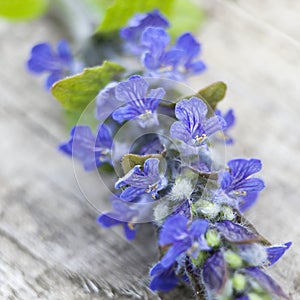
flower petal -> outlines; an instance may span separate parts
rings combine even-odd
[[[178,241],[181,237],[185,237],[188,236],[187,228],[187,224],[188,220],[184,215],[175,215],[167,218],[162,227],[159,238],[159,245],[162,246],[166,245],[171,244]]]
[[[120,198],[121,199],[124,201],[128,202],[132,201],[144,193],[146,191],[143,189],[132,186],[131,186],[129,187],[128,187],[121,193]]]
[[[247,192],[246,196],[244,196],[240,199],[239,204],[239,208],[241,212],[244,212],[254,205],[258,197],[259,192]]]
[[[222,130],[222,129],[226,124],[225,120],[222,117],[218,116],[214,116],[206,120],[203,127],[204,130],[206,135],[209,136],[213,134],[218,131]]]
[[[188,242],[188,241],[184,241],[175,244],[168,249],[168,250],[161,260],[161,265],[162,263],[163,267],[170,267],[176,260],[179,256],[191,247],[191,243]]]
[[[150,289],[154,291],[157,290],[164,291],[162,292],[167,292],[174,288],[177,284],[178,283],[178,279],[174,271],[172,266],[168,268],[164,268],[160,262],[159,261],[150,271],[150,276],[154,276],[149,285]]]
[[[132,77],[125,81],[121,82],[116,86],[115,91],[116,98],[120,101],[126,102],[137,101],[138,101],[145,98],[148,87],[149,86],[145,79],[139,76],[132,76]]]
[[[201,49],[200,45],[196,40],[191,33],[185,33],[178,37],[174,48],[184,50],[185,54],[185,57],[186,61],[190,61],[191,59],[195,57],[199,54]]]
[[[45,71],[53,71],[61,69],[59,68],[53,68],[53,61],[57,60],[55,56],[49,43],[41,43],[34,46],[31,51],[31,56],[27,63],[28,68],[31,72],[36,73],[41,73]]]
[[[106,214],[103,214],[98,217],[97,222],[104,227],[108,228],[113,226],[121,224],[122,222],[117,219],[115,219]]]
[[[154,177],[159,178],[160,174],[159,173],[159,159],[155,158],[150,158],[146,160],[144,164],[144,172],[146,176]]]
[[[284,292],[278,284],[268,275],[258,268],[256,267],[247,267],[249,268],[245,269],[245,273],[252,277],[263,287],[269,292],[273,295],[275,295],[281,297],[285,299],[289,299],[289,298]]]
[[[118,108],[113,112],[112,117],[114,120],[121,124],[125,121],[128,120],[133,119],[141,114],[140,113],[135,107],[134,107],[130,105],[126,105],[126,106]]]
[[[68,42],[65,40],[61,40],[57,45],[57,51],[59,58],[63,60],[66,64],[70,64],[72,62],[73,58]]]
[[[109,148],[111,148],[112,142],[112,134],[108,126],[102,123],[98,129],[98,133],[96,141],[96,145],[101,143],[102,146]]]
[[[244,179],[255,173],[259,172],[262,168],[262,164],[260,160],[256,159],[248,159],[250,160],[244,159],[233,159],[235,160],[231,160],[228,162],[228,166],[230,169],[231,174],[235,179],[237,181]]]
[[[120,104],[122,102],[118,102],[115,96],[115,87],[116,87],[118,83],[116,82],[112,82],[105,86],[105,88],[100,91],[96,98],[96,116],[98,120],[103,120],[107,118]]]
[[[197,238],[204,234],[206,231],[208,227],[208,222],[206,220],[202,219],[201,219],[194,220],[189,229],[190,234],[195,238]]]
[[[185,99],[177,103],[175,109],[175,114],[178,120],[182,121],[190,130],[191,133],[200,125],[202,124],[204,119],[205,119],[207,112],[207,107],[205,103],[199,98],[195,97],[193,97],[188,100]]]
[[[133,240],[135,238],[136,234],[136,230],[129,227],[128,223],[124,223],[124,225],[123,226],[125,235],[128,240]]]
[[[45,82],[45,88],[48,90],[50,90],[55,82],[56,82],[63,78],[63,76],[61,72],[57,71],[58,72],[54,72],[50,73]]]
[[[224,221],[216,223],[216,227],[225,238],[226,239],[231,242],[236,243],[244,243],[255,242],[260,240],[259,236],[258,236],[251,232],[246,228],[240,225],[239,225],[227,220]]]
[[[171,137],[174,138],[178,139],[186,143],[190,140],[190,132],[182,122],[178,121],[176,121],[171,125],[170,132]]]
[[[234,190],[237,190],[249,192],[256,192],[260,191],[265,188],[264,181],[258,178],[249,178],[247,179],[242,181],[234,186]]]
[[[166,30],[160,27],[149,27],[144,30],[144,31],[141,37],[141,43],[148,48],[152,56],[156,58],[160,58],[169,42],[170,42],[170,38]]]
[[[269,247],[266,249],[268,257],[269,266],[275,264],[284,254],[290,247],[292,244],[292,242],[288,242],[284,244],[279,246],[275,246]]]
[[[203,267],[203,279],[205,287],[209,290],[210,293],[217,294],[221,293],[224,287],[227,280],[227,268],[225,260],[223,254],[219,251],[214,254],[209,258],[208,258]]]

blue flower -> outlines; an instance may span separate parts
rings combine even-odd
[[[187,144],[191,145],[198,146],[204,143],[209,136],[222,129],[226,122],[219,116],[215,116],[208,118],[206,117],[208,112],[207,105],[200,99],[196,97],[193,97],[188,100],[185,99],[177,103],[175,109],[175,114],[178,120],[181,120],[173,123],[170,129],[171,136],[182,141]]]
[[[66,40],[61,40],[57,45],[56,54],[52,49],[50,43],[40,43],[34,46],[31,51],[31,55],[27,63],[27,67],[32,73],[39,74],[45,72],[49,73],[49,74],[45,82],[46,89],[50,89],[55,82],[59,80],[64,78],[65,76],[74,74],[80,72],[82,68],[82,65],[74,60],[68,44]]]
[[[201,46],[199,42],[198,43],[191,33],[184,33],[177,39],[176,43],[171,50],[181,51],[182,54],[179,61],[174,63],[173,68],[177,70],[183,65],[185,74],[186,75],[190,75],[202,73],[206,68],[204,62],[200,60],[194,60],[199,56],[201,52]]]
[[[113,119],[119,123],[123,123],[124,121],[133,119],[138,117],[138,121],[141,127],[149,126],[154,124],[158,124],[156,109],[159,103],[165,95],[165,91],[163,88],[151,89],[147,94],[149,85],[143,77],[137,76],[132,76],[126,81],[120,83],[116,86],[115,91],[115,95],[117,100],[127,103],[126,105],[115,110],[112,115]]]
[[[262,167],[261,161],[257,159],[232,159],[228,163],[229,170],[225,171],[221,180],[221,188],[229,197],[237,199],[242,199],[239,201],[243,202],[253,204],[257,196],[257,192],[261,191],[265,187],[264,183],[261,179],[257,178],[248,178],[252,175],[260,171]]]
[[[138,218],[139,211],[131,206],[125,205],[127,204],[119,200],[113,200],[112,205],[115,211],[111,212],[102,214],[98,217],[97,221],[102,227],[109,228],[113,226],[119,225],[123,225],[124,232],[127,239],[130,240],[134,239],[136,235],[136,226],[135,224]]]
[[[130,19],[128,26],[125,27],[120,30],[120,35],[127,43],[128,50],[134,54],[139,55],[144,49],[142,45],[140,45],[140,38],[144,30],[148,27],[154,27],[169,28],[169,22],[162,16],[158,10],[152,10],[154,11],[144,14],[138,14],[134,15],[134,17]]]
[[[284,254],[290,247],[292,244],[292,242],[288,242],[284,244],[279,246],[275,246],[267,247],[266,249],[268,257],[267,259],[268,261],[268,265],[270,266],[276,263]]]
[[[202,72],[206,69],[205,64],[200,60],[195,60],[200,53],[201,47],[192,34],[188,33],[182,34],[177,40],[174,46],[169,49],[167,49],[170,42],[170,38],[168,34],[163,28],[155,27],[147,27],[143,33],[141,38],[141,42],[147,50],[144,53],[142,57],[142,61],[150,76],[162,76],[177,80],[182,80],[187,77],[194,74],[198,74]]]
[[[149,285],[150,289],[154,291],[157,290],[164,291],[162,292],[167,292],[174,288],[178,283],[179,280],[175,273],[173,264],[170,267],[166,268],[159,262],[151,269],[149,275],[153,277]]]
[[[80,160],[83,164],[85,170],[90,171],[100,166],[106,162],[110,163],[110,154],[112,142],[112,138],[111,133],[108,127],[104,124],[98,128],[98,132],[97,137],[94,136],[90,128],[84,125],[80,125],[73,127],[70,133],[71,137],[69,141],[60,145],[58,149],[68,155],[72,156]]]
[[[116,182],[115,187],[117,189],[124,186],[129,185],[120,195],[120,199],[127,201],[132,201],[138,197],[143,195],[148,194],[155,200],[158,196],[158,192],[167,186],[167,181],[165,177],[159,173],[159,160],[156,158],[148,158],[145,162],[142,170],[140,165],[137,165],[123,177]]]
[[[215,114],[221,117],[225,120],[226,124],[224,128],[222,128],[222,140],[224,140],[226,144],[231,145],[229,144],[233,144],[234,140],[228,134],[228,130],[234,126],[235,122],[235,117],[233,109],[229,109],[225,114],[222,114],[220,110],[218,108],[215,112]]]
[[[193,221],[188,227],[188,219],[183,215],[175,215],[169,217],[163,224],[159,238],[159,246],[167,246],[171,245],[163,257],[160,262],[162,266],[166,268],[172,265],[180,255],[186,252],[195,257],[197,256],[200,250],[208,250],[210,249],[205,240],[204,235],[208,227],[208,221],[200,219]]]

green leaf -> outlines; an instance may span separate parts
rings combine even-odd
[[[169,31],[170,34],[173,38],[184,32],[195,32],[203,22],[205,16],[203,11],[200,6],[189,0],[130,0],[126,1],[122,0],[115,0],[113,5],[108,8],[103,20],[96,31],[101,32],[105,32],[118,31],[121,27],[125,26],[130,18],[136,13],[148,12],[154,9],[158,9],[167,17],[171,24]]]
[[[196,96],[205,100],[213,110],[215,110],[217,105],[225,96],[227,88],[226,84],[223,82],[216,82],[203,89],[200,90],[195,96]]]
[[[145,155],[129,154],[125,154],[122,158],[122,168],[125,174],[129,172],[134,166],[139,165],[143,167],[145,161],[150,158],[156,158],[160,160],[164,157],[162,156],[166,153],[163,152],[162,154],[151,154]]]
[[[215,110],[217,105],[225,96],[227,88],[226,84],[223,82],[216,82],[202,89],[195,94],[186,96],[181,96],[177,98],[174,102],[168,103],[161,103],[160,105],[172,108],[175,108],[176,103],[184,99],[189,99],[193,97],[197,97],[203,99],[209,106],[212,110],[208,113],[210,114]]]
[[[204,11],[202,10],[200,6],[191,1],[185,0],[175,0],[174,3],[173,8],[171,12],[168,17],[171,24],[169,31],[170,34],[173,38],[178,36],[180,34],[186,32],[196,32],[203,22],[205,17]]]
[[[126,25],[128,20],[136,13],[140,13],[150,11],[156,8],[160,10],[165,15],[169,16],[172,11],[172,7],[175,0],[115,0],[113,5],[108,9],[103,21],[98,28],[97,31],[106,32],[114,31],[115,30],[119,30],[122,26]]]
[[[122,66],[108,61],[105,61],[102,66],[95,67],[91,68],[86,68],[82,73],[66,78],[55,83],[52,89],[52,93],[55,98],[62,104],[62,106],[68,110],[78,110],[82,111],[90,102],[94,100],[100,90],[107,84],[111,81],[116,80],[120,77],[121,73],[125,70]]]
[[[45,12],[48,5],[48,0],[0,0],[0,16],[2,16],[11,20],[17,21],[20,20],[26,20],[35,18],[41,15]]]

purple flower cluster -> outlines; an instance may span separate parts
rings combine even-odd
[[[224,168],[214,161],[210,152],[213,142],[234,143],[228,132],[235,122],[235,117],[232,109],[223,114],[217,109],[213,112],[209,110],[207,102],[195,96],[178,95],[180,91],[170,89],[156,81],[150,81],[144,76],[154,76],[182,80],[193,74],[200,74],[206,67],[198,57],[201,51],[201,46],[190,32],[179,36],[172,46],[166,29],[170,23],[157,11],[135,15],[120,33],[127,51],[140,56],[144,69],[137,75],[111,82],[98,92],[95,115],[100,124],[94,133],[88,125],[75,125],[71,131],[70,139],[59,146],[60,151],[80,161],[86,171],[91,171],[108,164],[114,168],[119,163],[124,171],[115,182],[111,199],[112,211],[103,213],[97,219],[99,225],[105,228],[122,225],[127,240],[133,240],[137,234],[138,224],[151,217],[159,235],[160,260],[150,269],[150,290],[167,292],[182,282],[191,286],[197,296],[202,289],[207,299],[249,300],[260,299],[289,299],[278,284],[265,272],[266,268],[276,263],[291,246],[291,241],[281,245],[272,245],[256,232],[245,220],[242,213],[253,205],[265,186],[263,180],[255,176],[262,168],[261,160],[255,158],[247,159],[243,158],[231,159]],[[67,44],[61,40],[54,54],[49,44],[38,44],[32,50],[28,66],[31,71],[37,73],[48,72],[47,88],[64,76],[72,74],[75,64]],[[128,125],[125,132],[137,138],[133,146],[122,136],[122,143],[114,143],[114,139],[123,125]],[[167,111],[164,116],[172,121],[165,125],[159,114]],[[117,164],[112,155],[114,151],[121,154]],[[165,102],[165,96],[175,98]],[[140,132],[146,132],[145,136],[140,137]]]
[[[191,33],[184,33],[178,37],[174,45],[170,45],[170,37],[166,30],[169,25],[168,21],[156,10],[146,14],[138,14],[131,19],[128,26],[121,30],[121,36],[126,43],[130,52],[136,55],[141,55],[141,60],[143,65],[146,70],[145,75],[157,77],[164,77],[177,80],[183,80],[189,76],[202,73],[206,68],[205,63],[197,58],[201,53],[201,45]]]

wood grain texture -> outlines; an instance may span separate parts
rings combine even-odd
[[[27,24],[10,24],[0,21],[0,134],[1,138],[0,149],[1,164],[0,179],[0,299],[129,299],[193,299],[187,290],[181,287],[169,295],[156,295],[147,290],[148,270],[158,255],[154,242],[155,234],[147,225],[143,225],[136,241],[132,243],[125,241],[120,227],[108,231],[96,225],[97,212],[88,204],[80,190],[73,172],[72,162],[57,152],[56,147],[59,142],[66,139],[68,135],[64,128],[59,104],[42,90],[41,81],[28,75],[23,65],[33,44],[45,40],[54,42],[63,37],[60,26],[47,17]],[[203,47],[204,58],[209,67],[207,73],[191,82],[194,88],[200,88],[213,81],[224,80],[229,88],[223,107],[234,106],[239,121],[232,134],[237,140],[235,146],[226,149],[226,158],[241,156],[261,158],[264,164],[262,175],[268,186],[248,216],[264,236],[276,244],[293,240],[293,247],[271,272],[293,299],[300,299],[300,259],[297,250],[300,246],[300,196],[299,190],[300,138],[299,120],[300,106],[300,51],[299,42],[300,28],[295,16],[300,14],[300,6],[297,0],[279,1],[269,10],[259,1],[202,1],[208,12],[207,21],[199,34]],[[88,196],[96,199],[104,188],[98,185]],[[86,182],[92,187],[97,185],[97,180],[87,175]],[[105,203],[105,196],[98,201]],[[278,23],[278,12],[282,12]]]

